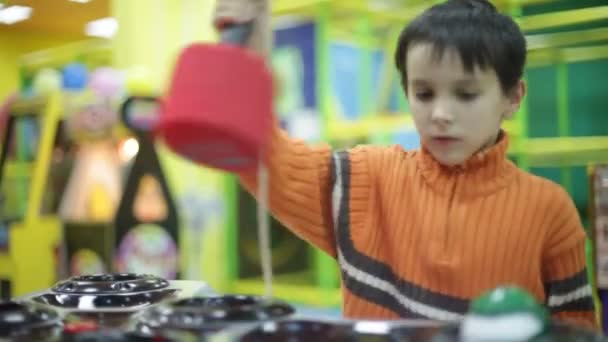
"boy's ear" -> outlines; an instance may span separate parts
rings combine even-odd
[[[507,110],[504,114],[504,119],[510,119],[513,117],[514,113],[518,111],[525,95],[527,90],[525,82],[523,80],[519,80],[515,87],[510,91],[507,97],[509,102]]]

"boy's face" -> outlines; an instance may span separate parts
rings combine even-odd
[[[440,59],[435,57],[433,45],[429,43],[419,43],[411,46],[407,52],[408,92],[408,99],[415,123],[423,144],[438,161],[445,165],[457,165],[464,162],[475,153],[493,145],[496,141],[502,120],[509,117],[516,111],[523,96],[525,89],[522,81],[508,96],[503,92],[497,75],[492,68],[481,69],[477,67],[470,73],[466,72],[457,51],[449,48],[446,49]]]

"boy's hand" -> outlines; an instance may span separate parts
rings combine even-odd
[[[241,23],[251,21],[253,21],[253,30],[246,45],[250,49],[266,57],[270,55],[272,43],[270,23],[270,9],[269,0],[217,0],[214,15],[214,23],[217,29],[221,30],[221,24],[227,22]]]

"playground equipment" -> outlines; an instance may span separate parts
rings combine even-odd
[[[56,211],[61,193],[60,175],[53,171],[61,169],[61,165],[69,160],[69,155],[61,143],[61,133],[59,126],[61,104],[59,95],[55,93],[46,96],[28,99],[18,98],[7,110],[7,119],[0,159],[0,187],[2,195],[1,212],[1,220],[7,242],[0,254],[0,278],[3,282],[1,297],[6,298],[20,295],[47,287],[55,281],[59,264],[58,255],[62,226]]]

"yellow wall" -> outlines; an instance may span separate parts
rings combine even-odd
[[[111,5],[112,16],[118,19],[120,29],[114,39],[113,61],[115,67],[126,70],[134,68],[143,68],[149,71],[155,92],[162,92],[170,77],[177,54],[185,45],[195,42],[215,40],[215,32],[211,25],[212,13],[215,0],[192,0],[188,1],[158,0],[154,1],[154,6],[150,5],[148,0],[112,0]]]
[[[0,30],[0,101],[4,100],[6,96],[18,89],[19,78],[18,71],[18,59],[21,55],[39,50],[42,50],[59,46],[82,39],[82,38],[67,37],[51,36],[47,34],[43,34],[20,32],[13,32]]]

